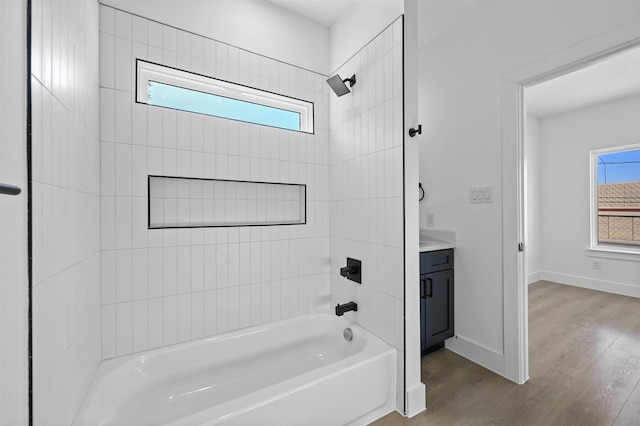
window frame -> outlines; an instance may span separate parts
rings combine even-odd
[[[300,130],[290,129],[242,120],[235,120],[271,127],[305,133],[314,133],[314,103],[258,89],[203,75],[138,59],[136,59],[136,102],[153,106],[158,106],[149,103],[148,94],[148,85],[150,81],[195,91],[279,109],[296,113],[300,115]],[[199,112],[187,111],[200,114]],[[219,117],[211,114],[210,116]],[[163,106],[158,107],[167,108]]]
[[[598,177],[598,157],[603,154],[618,152],[633,151],[640,149],[640,143],[635,144],[598,149],[590,151],[590,244],[587,250],[589,256],[640,261],[640,246],[628,244],[599,243],[599,236]]]

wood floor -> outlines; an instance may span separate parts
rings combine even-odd
[[[376,426],[431,425],[619,425],[640,426],[640,299],[616,295],[541,281],[529,286],[529,332],[530,378],[524,385],[517,385],[445,349],[430,354],[422,359],[422,381],[427,384],[427,410],[408,420],[395,412],[373,423]]]

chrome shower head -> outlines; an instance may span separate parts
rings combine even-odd
[[[354,86],[356,82],[356,78],[355,74],[350,78],[344,80],[337,74],[326,80],[329,85],[338,97],[342,96],[350,92],[350,90],[345,83],[348,82],[350,87]]]

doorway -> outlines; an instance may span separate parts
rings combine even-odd
[[[530,284],[543,278],[577,286],[585,286],[577,277],[593,277],[592,288],[621,292],[609,287],[599,288],[596,281],[605,279],[607,271],[599,271],[602,264],[602,258],[593,258],[593,262],[585,262],[585,243],[599,244],[598,234],[614,248],[633,244],[633,209],[630,191],[634,188],[629,183],[640,180],[639,150],[628,144],[638,140],[637,119],[640,85],[640,47],[631,47],[574,71],[524,88],[523,189],[526,250],[525,255],[526,284]],[[590,154],[598,152],[597,159],[590,158]]]
[[[516,383],[525,383],[529,377],[528,340],[528,310],[526,250],[526,239],[525,144],[526,119],[525,92],[526,88],[551,80],[602,61],[606,58],[640,45],[640,29],[629,26],[625,26],[513,71],[503,78],[503,257],[503,297],[505,376]]]
[[[27,174],[27,135],[26,112],[27,108],[26,29],[26,2],[2,1],[0,5],[0,89],[0,184],[7,184],[0,188],[0,424],[24,424],[28,423],[29,407],[28,322],[28,306],[29,302],[27,208],[29,192]]]
[[[634,247],[632,223],[636,214],[631,193],[640,183],[640,161],[634,159],[640,156],[640,151],[629,148],[627,144],[640,136],[637,126],[637,117],[640,110],[640,48],[632,47],[565,74],[525,88],[523,98],[524,108],[523,167],[524,236],[527,248],[524,254],[525,286],[534,306],[539,306],[550,293],[554,299],[561,299],[570,286],[624,294],[626,290],[615,281],[635,280],[613,265],[622,261],[603,258],[594,250],[585,249],[591,241],[598,242],[598,236],[628,238],[629,250]],[[577,356],[576,363],[587,362],[590,353],[596,351],[598,332],[589,338],[592,345],[583,358],[562,347],[561,342],[540,350],[547,337],[563,327],[560,323],[541,336],[539,331],[547,322],[536,313],[531,313],[527,320],[531,326],[529,360],[533,377],[541,365],[560,362],[563,371],[569,369],[564,360]],[[565,315],[563,322],[571,321],[569,315],[580,315],[585,305],[571,303],[566,309],[550,310],[543,316]],[[625,241],[601,240],[612,241],[611,249],[625,248]],[[592,153],[606,151],[595,160]],[[579,289],[573,293],[582,294]]]

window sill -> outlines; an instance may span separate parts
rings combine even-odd
[[[601,246],[587,248],[587,256],[593,257],[640,262],[640,248],[600,245]]]

